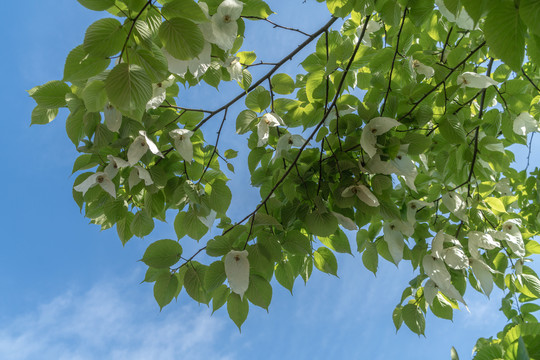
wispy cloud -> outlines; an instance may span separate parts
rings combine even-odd
[[[126,290],[133,287],[113,282],[108,282],[96,285],[87,291],[81,292],[69,291],[42,305],[37,309],[0,326],[0,358],[17,360],[21,359],[59,359],[82,360],[99,358],[120,360],[125,359],[135,360],[140,359],[233,359],[232,354],[224,354],[222,349],[216,348],[216,339],[224,327],[224,319],[210,316],[209,311],[203,311],[195,305],[185,306],[172,305],[161,313],[156,310],[156,305],[144,296],[148,289],[141,289],[137,292]]]

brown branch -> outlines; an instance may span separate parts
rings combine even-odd
[[[153,0],[148,0],[141,10],[138,13],[132,21],[132,23],[125,41],[122,48],[119,58],[119,62],[121,62],[122,61],[122,57],[125,51],[130,38],[136,23],[138,19],[142,14],[147,7],[151,4]]]
[[[266,18],[259,17],[255,16],[242,16],[242,18],[248,19],[259,20],[263,20],[273,25],[274,28],[278,28],[291,31],[297,32],[305,36],[309,37],[310,35],[298,29],[284,26],[277,24]]]
[[[450,69],[450,72],[446,75],[444,79],[438,83],[429,91],[422,96],[418,101],[414,103],[413,107],[404,115],[397,120],[401,121],[408,116],[411,115],[418,105],[439,88],[443,84],[447,81],[450,76],[470,58],[487,43],[484,41],[474,49],[458,64],[454,67]]]
[[[222,130],[224,124],[226,120],[227,114],[228,109],[225,109],[224,115],[221,123],[217,133],[216,143],[215,143],[210,159],[203,172],[198,182],[202,181],[203,178],[205,174],[210,166],[215,154],[217,153],[217,148]]]
[[[262,83],[272,76],[277,70],[289,60],[290,60],[299,52],[314,40],[321,34],[329,28],[337,19],[336,17],[332,17],[327,23],[314,33],[294,50],[287,55],[281,60],[273,66],[271,70],[269,71],[255,83],[246,91],[244,91],[231,100],[227,103],[211,113],[194,127],[192,131],[196,131],[197,130],[214,116],[220,112],[226,109],[235,103],[257,87]]]
[[[383,116],[389,94],[391,91],[391,83],[395,62],[399,48],[399,44],[401,35],[405,20],[407,12],[407,8],[406,6],[401,20],[401,24],[397,35],[396,46],[391,65],[391,67],[389,75],[389,79],[386,93],[383,102],[381,109],[381,116]]]

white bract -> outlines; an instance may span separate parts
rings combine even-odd
[[[400,151],[396,157],[396,158],[392,160],[392,163],[398,171],[397,174],[403,176],[406,184],[411,190],[416,191],[416,187],[414,182],[418,173],[418,171],[413,161],[409,158],[405,152]]]
[[[504,235],[503,238],[511,249],[515,254],[522,257],[525,256],[525,247],[521,232],[518,226],[522,226],[520,220],[516,219],[512,219],[505,222],[502,226],[502,230]]]
[[[338,221],[338,223],[346,229],[351,231],[358,230],[358,226],[354,223],[354,221],[347,217],[339,213],[335,212],[330,212],[335,216]]]
[[[106,156],[109,160],[109,164],[105,167],[104,171],[110,179],[113,179],[117,174],[119,170],[119,169],[124,168],[129,166],[128,162],[120,158],[111,155]]]
[[[258,147],[264,146],[268,142],[270,127],[276,127],[284,124],[282,119],[277,114],[273,113],[265,113],[261,118],[257,126],[258,142]]]
[[[163,158],[163,154],[159,150],[155,143],[148,138],[145,131],[141,130],[140,129],[139,134],[140,134],[133,142],[128,149],[127,157],[130,165],[135,165],[142,157],[145,153],[149,150],[154,154],[159,156]]]
[[[363,202],[369,206],[374,207],[379,206],[379,202],[376,196],[363,184],[350,186],[343,190],[342,195],[344,197],[351,197],[355,195]]]
[[[375,155],[377,151],[376,145],[377,141],[377,136],[381,135],[387,132],[393,128],[398,126],[401,124],[396,120],[391,118],[385,117],[376,117],[371,120],[366,125],[362,131],[360,143],[363,150],[371,157]]]
[[[367,46],[371,46],[371,41],[370,34],[377,31],[382,27],[378,22],[371,20],[369,20],[364,33],[364,37],[362,39],[362,43],[366,45]],[[357,36],[360,37],[361,35],[364,24],[361,24],[357,29]]]
[[[212,40],[208,40],[218,45],[222,50],[228,51],[232,48],[237,36],[238,27],[236,22],[240,17],[243,7],[243,3],[237,0],[224,0],[218,7],[216,13],[211,17],[212,30],[212,34],[205,34]]]
[[[444,249],[443,254],[445,263],[450,267],[456,270],[460,270],[465,269],[469,267],[469,261],[466,255],[462,249],[458,246],[453,246],[448,248]]]
[[[468,242],[468,248],[470,253],[473,258],[479,259],[481,256],[478,250],[481,248],[487,250],[493,249],[501,246],[490,234],[477,231],[470,231],[468,234],[469,241]]]
[[[388,249],[396,266],[397,266],[402,259],[403,258],[404,242],[403,234],[399,231],[394,223],[385,223],[383,227],[384,239],[388,245]]]
[[[468,87],[480,89],[483,89],[493,85],[494,86],[498,85],[498,82],[488,76],[479,74],[472,72],[465,72],[460,75],[458,75],[457,80],[457,84],[463,87]]]
[[[128,183],[129,183],[129,187],[132,188],[138,184],[141,180],[144,181],[144,182],[146,186],[154,184],[153,183],[153,181],[148,171],[137,164],[136,166],[134,166],[130,173]]]
[[[525,136],[529,133],[539,131],[539,126],[538,121],[531,115],[527,112],[523,112],[518,116],[516,117],[513,123],[513,130],[516,134],[520,135]]]
[[[410,224],[414,224],[416,221],[416,212],[425,207],[432,207],[434,203],[417,200],[412,200],[407,203],[407,220]]]
[[[283,157],[284,153],[291,149],[292,146],[298,147],[302,146],[305,142],[305,140],[302,136],[298,135],[292,135],[289,133],[284,133],[278,140],[276,146],[276,150],[274,160],[280,157]]]
[[[447,9],[445,5],[444,0],[435,0],[435,4],[436,4],[439,11],[448,21],[456,23],[460,27],[467,30],[474,30],[475,26],[474,25],[474,21],[463,7],[459,8],[456,15],[455,15]]]
[[[442,292],[449,297],[459,301],[466,305],[464,300],[458,290],[452,285],[451,281],[451,277],[444,263],[441,259],[434,257],[431,254],[425,255],[422,262],[425,273],[433,280],[435,284],[440,290]]]
[[[175,129],[169,132],[170,137],[174,140],[174,146],[177,151],[185,161],[190,162],[193,160],[193,146],[190,138],[193,134],[193,132],[189,130],[185,129]]]
[[[225,257],[224,263],[225,265],[225,272],[232,292],[238,294],[242,298],[249,285],[249,267],[248,254],[247,250],[239,251],[231,250]]]
[[[470,264],[474,274],[480,283],[480,285],[485,294],[489,297],[491,292],[493,288],[493,281],[492,274],[493,270],[487,265],[482,261],[478,259],[471,259]]]
[[[447,193],[442,196],[442,202],[448,209],[452,213],[458,218],[463,221],[468,222],[468,216],[466,213],[467,205],[464,199],[457,193],[452,191]]]
[[[163,48],[162,50],[164,55],[168,62],[168,69],[171,73],[176,74],[183,77],[188,71],[196,78],[200,77],[207,71],[210,66],[211,62],[211,47],[210,43],[206,42],[200,54],[196,57],[192,59],[188,60],[179,60],[174,57]]]
[[[95,185],[99,185],[102,189],[108,193],[113,197],[116,198],[116,191],[114,183],[113,183],[105,172],[98,172],[91,175],[87,178],[80,184],[74,187],[74,191],[82,192],[84,196],[88,190]]]
[[[156,84],[152,84],[153,90],[153,94],[151,98],[146,105],[146,110],[155,109],[161,105],[165,101],[166,97],[166,88],[170,87],[171,85],[175,83],[175,79],[174,75],[170,75],[167,79],[161,82]]]
[[[232,57],[230,58],[229,58],[226,64],[226,68],[228,71],[231,77],[231,79],[237,81],[238,83],[242,83],[243,79],[243,67],[241,63],[240,62],[238,57]]]
[[[116,109],[111,103],[107,103],[104,110],[104,117],[105,121],[104,121],[107,128],[111,131],[116,132],[120,129],[122,121],[122,116],[121,112]]]
[[[409,59],[409,65],[411,70],[414,75],[415,73],[424,75],[426,79],[432,78],[434,74],[434,70],[432,67],[425,65],[419,61],[415,60],[411,57]]]

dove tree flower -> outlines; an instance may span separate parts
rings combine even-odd
[[[206,42],[200,54],[192,59],[186,60],[181,60],[174,57],[163,48],[162,51],[168,63],[168,70],[172,73],[178,75],[182,77],[189,71],[195,78],[199,78],[207,71],[210,66],[212,61],[211,56],[211,43]]]
[[[429,66],[425,65],[419,61],[414,59],[411,56],[409,59],[409,66],[413,74],[420,74],[424,75],[426,79],[430,79],[434,74],[435,72],[433,68]]]
[[[135,165],[131,171],[128,179],[129,187],[132,188],[137,185],[140,181],[144,181],[145,185],[148,186],[153,184],[153,181],[148,170],[147,170],[142,167],[138,165]]]
[[[153,93],[151,98],[146,105],[146,110],[155,109],[161,105],[165,101],[166,97],[166,89],[175,83],[176,80],[174,75],[170,75],[167,79],[159,83],[152,85],[153,89]]]
[[[180,155],[185,161],[190,162],[193,160],[193,146],[190,138],[193,134],[193,132],[189,130],[185,129],[175,129],[169,132],[170,137],[173,139],[175,148]]]
[[[104,122],[107,128],[111,131],[116,132],[120,129],[122,122],[122,116],[121,112],[116,109],[111,103],[107,103],[107,104],[104,109]]]
[[[479,249],[483,249],[488,250],[495,249],[501,245],[495,240],[493,238],[489,233],[485,233],[477,231],[471,231],[467,234],[469,239],[468,244],[468,248],[470,253],[472,257],[477,259],[481,258],[481,253],[480,255]]]
[[[346,229],[351,231],[358,230],[358,226],[354,223],[354,221],[347,217],[339,213],[335,212],[330,212],[335,216],[339,224],[345,228]]]
[[[284,124],[282,119],[277,114],[273,113],[265,113],[261,118],[257,126],[258,142],[258,147],[264,146],[268,142],[270,127],[276,127]]]
[[[278,140],[276,146],[276,150],[274,160],[278,158],[283,157],[286,152],[291,149],[292,146],[298,147],[302,146],[305,142],[305,140],[302,136],[298,135],[293,135],[289,133],[284,133]]]
[[[130,165],[134,165],[141,159],[144,154],[148,151],[163,158],[164,157],[154,142],[148,138],[145,131],[139,130],[139,135],[133,142],[128,149],[127,157]]]
[[[74,190],[80,192],[85,195],[88,190],[94,186],[99,185],[102,189],[108,193],[114,198],[116,198],[116,190],[114,184],[105,172],[98,172],[91,175],[78,185],[74,187]]]
[[[385,223],[383,227],[384,239],[388,246],[388,249],[390,253],[396,267],[403,258],[404,243],[404,239],[403,235],[397,228],[396,224],[392,222],[393,223]]]
[[[466,213],[467,209],[467,205],[465,201],[462,196],[455,192],[451,191],[443,195],[441,200],[448,210],[458,218],[463,221],[468,222],[468,216]]]
[[[372,33],[377,31],[382,28],[382,25],[376,21],[373,20],[369,20],[363,37],[362,39],[362,43],[367,46],[371,47],[371,40],[370,36]],[[364,24],[362,24],[357,28],[356,32],[358,37],[360,37]]]
[[[465,72],[457,76],[457,84],[463,87],[467,87],[481,89],[487,88],[490,86],[497,86],[498,82],[488,76],[472,72]]]
[[[225,257],[224,264],[225,272],[231,291],[237,294],[242,298],[249,285],[249,268],[248,254],[247,250],[239,251],[231,250]]]
[[[237,57],[231,57],[227,60],[226,64],[226,68],[230,75],[232,80],[234,80],[238,82],[238,83],[242,83],[243,79],[243,67],[239,60],[241,60]]]
[[[353,185],[346,188],[342,191],[342,197],[351,197],[355,195],[363,202],[369,206],[376,207],[380,205],[377,198],[365,185],[361,184],[356,184],[358,185]]]
[[[539,124],[537,120],[531,115],[527,112],[522,112],[514,119],[513,126],[513,131],[517,134],[525,137],[528,133],[535,132],[539,130]]]
[[[377,137],[387,132],[393,128],[402,124],[394,119],[386,117],[376,117],[369,121],[363,129],[362,132],[360,142],[362,148],[371,158],[376,154],[377,150],[376,143],[377,145]]]
[[[129,166],[129,162],[120,158],[110,155],[107,156],[109,163],[105,168],[104,171],[110,179],[113,179],[117,174],[119,170],[119,169],[124,168]]]
[[[243,3],[237,0],[224,0],[218,7],[216,13],[211,17],[212,31],[212,35],[208,35],[211,39],[210,41],[218,46],[223,50],[227,51],[232,48],[237,36],[238,28],[237,21],[240,17],[243,7]]]
[[[476,278],[479,282],[481,287],[485,294],[489,297],[491,292],[493,288],[493,278],[492,274],[493,270],[481,260],[474,258],[470,258],[470,265],[474,274]]]

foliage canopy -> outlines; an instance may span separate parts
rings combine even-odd
[[[75,182],[72,195],[86,217],[103,229],[114,228],[123,244],[134,237],[151,237],[155,220],[163,221],[173,212],[176,238],[153,241],[140,259],[149,267],[144,280],[154,283],[154,297],[162,309],[184,290],[198,303],[211,304],[214,312],[226,304],[229,316],[240,329],[252,304],[268,310],[275,281],[290,291],[299,275],[306,283],[314,269],[337,276],[338,264],[335,253],[353,253],[350,238],[356,235],[356,247],[366,268],[376,274],[381,258],[395,264],[409,262],[418,275],[411,280],[392,316],[397,330],[404,324],[414,333],[424,334],[426,312],[451,320],[455,309],[467,306],[465,292],[468,287],[489,296],[494,285],[506,292],[501,307],[509,323],[495,338],[478,340],[475,359],[540,359],[540,327],[533,313],[539,310],[540,279],[527,264],[532,254],[540,254],[540,244],[532,238],[540,232],[539,169],[518,171],[510,166],[514,159],[511,144],[525,144],[539,128],[540,104],[540,0],[325,0],[329,14],[325,24],[311,34],[272,22],[272,7],[260,0],[77,0],[88,9],[109,13],[88,27],[83,42],[67,55],[63,78],[29,90],[37,105],[32,114],[31,124],[49,124],[61,107],[70,109],[65,130],[80,155],[74,163]],[[248,141],[247,165],[253,186],[259,189],[261,200],[243,219],[231,219],[226,215],[233,199],[227,182],[234,174],[235,149],[223,149],[219,142],[223,126],[232,126],[229,109],[244,100],[245,108],[236,116],[236,132]],[[301,33],[306,38],[281,59],[258,63],[255,51],[241,51],[247,22],[268,22],[282,30]],[[224,81],[236,81],[240,92],[218,109],[194,109],[177,98],[181,87],[192,88],[203,82],[217,88]],[[180,239],[203,240],[199,251],[184,255]],[[293,76],[278,71],[291,58],[301,64],[302,72]],[[249,70],[255,65],[270,69],[255,79]],[[210,240],[205,236],[214,225],[222,232]],[[214,140],[207,123],[215,121],[218,132]],[[303,48],[315,50],[303,59],[296,59]],[[204,264],[200,254],[205,253],[214,260]]]

